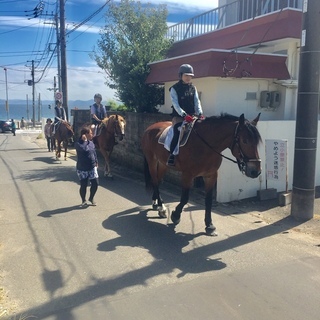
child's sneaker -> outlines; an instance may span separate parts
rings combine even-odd
[[[80,206],[80,208],[86,207],[87,206],[87,202],[85,200]]]
[[[89,200],[89,201],[91,205],[92,206],[96,206],[96,202],[93,200]]]

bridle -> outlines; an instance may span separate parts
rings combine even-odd
[[[106,128],[106,132],[112,135],[113,133],[116,136],[118,136],[116,128],[117,125],[120,129],[121,132],[121,128],[120,121],[119,119],[112,118],[110,117],[107,122],[107,125],[104,124],[105,128]],[[114,127],[110,130],[109,127],[112,126]],[[112,124],[110,120],[112,119]],[[122,131],[121,134],[122,136]]]
[[[237,159],[236,163],[238,164],[239,170],[243,173],[246,171],[247,163],[252,162],[261,162],[261,159],[259,158],[250,158],[245,155],[241,147],[239,133],[240,129],[239,127],[239,123],[238,123],[235,129],[233,141],[230,149],[232,153],[235,146],[237,146],[239,151],[240,157],[241,158],[235,158]]]
[[[261,162],[261,158],[250,158],[245,155],[241,147],[240,142],[240,138],[239,133],[240,131],[239,122],[236,127],[234,132],[233,139],[230,149],[233,155],[233,150],[235,146],[237,146],[239,151],[240,157],[235,160],[229,157],[228,157],[217,151],[202,137],[199,134],[195,127],[193,127],[193,130],[203,143],[204,143],[213,151],[222,157],[238,165],[240,171],[243,173],[246,171],[248,161],[249,162]]]

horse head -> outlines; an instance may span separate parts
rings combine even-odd
[[[251,122],[245,119],[243,113],[240,117],[235,130],[234,135],[231,151],[234,156],[237,160],[238,166],[241,172],[250,178],[254,178],[258,177],[261,173],[261,160],[258,153],[258,145],[261,141],[261,137],[256,127],[259,120],[260,112],[257,117],[253,120]]]
[[[67,134],[68,138],[71,138],[74,134],[73,128],[72,127],[70,123],[65,123],[67,130]]]
[[[119,139],[120,141],[123,140],[125,133],[125,127],[126,123],[124,118],[122,116],[118,115],[112,115],[111,114],[110,119],[113,119],[114,126],[114,130],[115,134]]]

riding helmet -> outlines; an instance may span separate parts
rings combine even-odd
[[[194,74],[193,67],[191,65],[187,64],[182,64],[179,69],[179,77],[180,77],[184,74],[194,76]]]
[[[99,98],[102,100],[102,97],[100,93],[96,93],[94,96],[94,99]]]

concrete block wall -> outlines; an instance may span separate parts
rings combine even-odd
[[[111,160],[127,167],[133,169],[143,172],[143,156],[141,148],[141,139],[143,134],[147,127],[154,123],[162,121],[166,121],[171,120],[171,116],[167,114],[151,114],[143,113],[145,114],[133,113],[120,114],[125,117],[126,122],[125,135],[124,139],[114,148]]]
[[[126,121],[125,137],[119,144],[115,146],[111,157],[111,161],[115,163],[121,164],[123,166],[137,171],[143,173],[144,167],[144,157],[141,148],[141,139],[144,132],[148,126],[157,122],[166,121],[171,121],[172,117],[168,114],[151,114],[145,113],[141,114],[135,113],[126,113],[121,115],[125,117]],[[175,184],[180,185],[180,178],[181,174],[173,170],[169,170],[165,176],[165,180]]]

